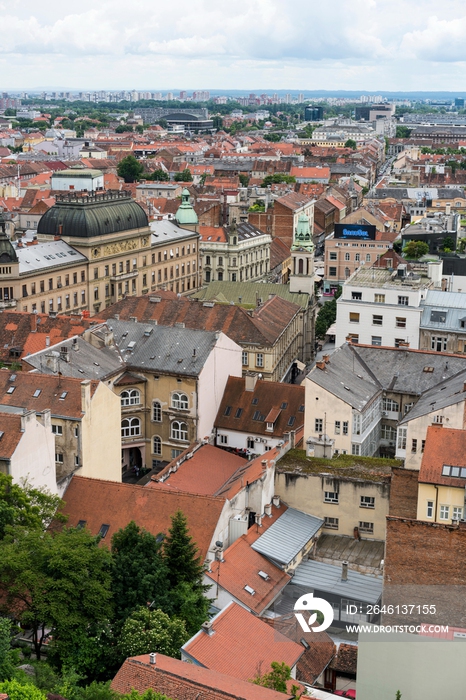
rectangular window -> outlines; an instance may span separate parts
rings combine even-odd
[[[385,294],[375,294],[374,297],[374,302],[377,303],[385,303]]]
[[[439,519],[442,520],[449,520],[450,515],[450,506],[448,505],[440,505],[440,510]]]
[[[371,339],[371,344],[374,346],[381,346],[382,344],[382,337],[380,336],[372,336]]]
[[[397,328],[406,328],[406,318],[404,317],[396,317],[396,324],[395,324]]]
[[[339,526],[339,520],[338,518],[328,517],[324,517],[324,523],[323,528],[326,529],[338,530]]]
[[[228,443],[228,436],[226,435],[219,435],[219,440],[220,444],[227,445]]]
[[[430,320],[431,322],[440,323],[446,323],[446,319],[447,313],[446,311],[432,310],[431,309]]]
[[[409,297],[405,296],[398,296],[398,305],[403,305],[408,306],[409,304]]]
[[[359,313],[351,312],[349,314],[349,322],[352,323],[359,323],[360,318],[360,314]]]
[[[339,421],[335,421],[335,434],[337,434],[339,435],[341,431],[341,422]]]
[[[447,337],[436,336],[432,336],[431,341],[431,349],[438,352],[446,351],[447,349]]]
[[[264,358],[263,353],[256,353],[256,366],[262,368],[264,365]]]
[[[394,344],[395,348],[398,348],[406,343],[406,340],[402,338],[395,338],[394,340]]]
[[[347,421],[343,421],[343,435],[348,435],[349,422]]]
[[[459,506],[454,506],[452,510],[452,520],[461,520],[463,516],[463,508]]]
[[[98,272],[98,268],[94,268],[94,278],[95,280],[98,279],[99,275]]]
[[[335,252],[330,252],[329,257],[330,260],[335,261],[337,260],[337,253]]]
[[[397,439],[397,448],[400,450],[405,450],[406,448],[407,432],[407,428],[398,428]]]
[[[359,531],[362,533],[369,534],[373,534],[374,530],[374,524],[370,522],[360,521],[359,524]]]
[[[315,421],[315,432],[321,434],[323,431],[323,420],[318,418],[316,418]]]
[[[383,316],[381,315],[373,315],[372,318],[372,324],[378,326],[382,326],[383,324]]]
[[[81,272],[81,282],[85,282],[85,272],[83,269]]]
[[[355,300],[362,300],[362,292],[352,292],[352,299]]]
[[[332,266],[333,267],[329,267],[329,277],[336,277],[337,275],[337,268]]]
[[[434,509],[434,502],[432,501],[427,501],[426,510],[426,516],[427,518],[431,518],[433,517]]]
[[[358,444],[353,443],[352,446],[352,454],[357,456],[360,455],[360,445]]]
[[[347,252],[345,254],[345,261],[349,261],[350,259],[350,254],[351,253]]]
[[[411,450],[412,453],[416,453],[417,451],[417,439],[412,439],[412,443]]]
[[[427,441],[423,440],[421,442],[421,453],[424,453],[425,446],[425,442]]]
[[[52,433],[56,435],[61,435],[63,434],[63,430],[61,425],[52,424]]]
[[[51,277],[48,281],[49,286],[49,290],[53,290],[53,280]]]
[[[242,365],[244,366],[248,366],[249,362],[249,354],[247,351],[243,351],[242,354]]]
[[[371,508],[371,509],[375,508],[375,497],[367,496],[360,496],[360,507],[363,508]]]
[[[324,502],[327,503],[338,504],[339,500],[339,496],[338,492],[331,492],[325,491],[324,494]]]
[[[65,463],[64,462],[64,458],[63,453],[56,453],[55,455],[55,459],[56,463],[61,464]]]

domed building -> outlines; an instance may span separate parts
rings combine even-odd
[[[84,313],[92,315],[128,296],[149,294],[161,289],[181,293],[198,288],[198,234],[191,226],[197,227],[197,217],[189,202],[188,191],[180,206],[180,226],[171,221],[149,221],[144,209],[126,191],[108,191],[92,194],[77,192],[58,195],[55,203],[39,220],[36,235],[10,243],[3,223],[0,233],[0,308],[5,305],[29,312],[52,313]]]

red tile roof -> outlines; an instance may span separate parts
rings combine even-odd
[[[231,603],[212,619],[212,635],[202,630],[183,646],[183,651],[201,665],[243,680],[250,680],[269,671],[272,662],[283,662],[291,668],[296,665],[304,650],[303,646],[290,640],[236,603]]]
[[[261,615],[273,602],[290,580],[290,576],[274,565],[267,559],[252,549],[244,534],[232,544],[224,553],[224,558],[222,562],[214,561],[211,565],[210,571],[205,574],[214,582],[227,591],[238,601],[246,606],[257,615]],[[253,595],[244,590],[247,585],[255,591]],[[259,572],[267,573],[267,579],[260,576]]]
[[[224,485],[237,471],[241,467],[247,464],[247,460],[236,455],[211,445],[202,445],[192,456],[181,463],[176,472],[172,471],[172,466],[176,460],[169,465],[149,482],[148,486],[153,488],[166,489],[199,494],[215,496]]]
[[[200,226],[199,231],[200,237],[202,241],[217,242],[227,243],[227,236],[224,227]]]
[[[304,386],[257,380],[253,391],[246,391],[246,379],[242,377],[229,377],[214,425],[218,428],[248,432],[276,437],[283,437],[284,433],[297,428],[304,424]],[[267,431],[267,422],[273,422],[273,431]],[[237,413],[241,413],[237,419]]]
[[[356,645],[352,645],[345,643],[340,643],[337,654],[329,666],[336,671],[356,675],[358,647]]]
[[[276,202],[294,211],[308,204],[312,201],[312,197],[307,196],[303,194],[299,194],[295,192],[291,192],[284,196],[277,199]]]
[[[149,688],[167,696],[173,700],[287,700],[290,696],[233,677],[201,666],[191,664],[157,653],[155,665],[150,663],[148,654],[127,659],[122,666],[111,683],[111,688],[118,693],[123,694],[130,693],[133,688],[141,694]]]
[[[75,527],[80,520],[85,520],[88,528],[93,535],[97,535],[102,524],[109,524],[109,529],[105,542],[110,543],[112,535],[133,520],[141,527],[155,535],[162,532],[166,533],[171,525],[171,516],[180,509],[187,518],[190,533],[198,548],[201,558],[205,559],[213,538],[224,503],[223,499],[162,490],[140,486],[74,476],[63,498],[64,502],[63,512],[69,516],[68,524]]]
[[[274,618],[269,618],[265,620],[274,629],[280,632],[290,639],[298,643],[304,638],[307,644],[303,654],[298,662],[296,678],[300,681],[313,685],[318,678],[333,659],[336,653],[336,646],[332,640],[326,632],[314,633],[304,635],[302,630],[294,614],[290,614]]]
[[[50,408],[52,415],[79,420],[82,416],[81,380],[72,378],[36,373],[14,372],[3,369],[0,372],[0,405],[18,407],[39,412]],[[91,395],[94,393],[99,383],[98,381],[91,381]],[[40,389],[40,394],[34,398],[35,391]],[[14,387],[12,394],[6,392]]]
[[[325,179],[329,180],[330,176],[330,167],[314,167],[310,166],[306,167],[297,166],[293,166],[290,170],[290,175],[299,178],[309,178],[314,180]]]
[[[23,434],[21,431],[21,416],[0,412],[0,430],[2,434],[0,440],[0,459],[10,459],[15,451],[20,441]]]
[[[462,488],[466,488],[466,479],[459,477],[442,476],[442,469],[444,465],[466,467],[466,430],[453,429],[432,425],[427,428],[426,440],[419,475],[419,482]]]
[[[273,238],[271,243],[270,254],[270,269],[272,270],[276,267],[280,265],[284,262],[290,257],[291,253],[290,248],[279,238]]]
[[[300,306],[276,296],[268,300],[260,307],[249,312],[237,305],[217,304],[206,306],[201,302],[175,297],[168,298],[157,291],[157,294],[143,297],[128,297],[99,312],[99,318],[108,319],[119,313],[120,320],[127,320],[131,317],[135,317],[141,322],[156,319],[159,324],[169,326],[182,322],[187,328],[223,331],[227,336],[240,345],[244,343],[257,343],[267,346],[276,342],[287,326],[299,311]],[[162,298],[158,304],[150,301],[155,296]]]

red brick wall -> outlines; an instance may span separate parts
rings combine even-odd
[[[249,212],[248,217],[248,222],[260,230],[270,235],[274,236],[275,217],[274,212],[275,207],[265,212]]]
[[[418,477],[418,472],[413,470],[408,470],[400,468],[392,468],[389,510],[389,515],[405,518],[417,518]]]
[[[441,624],[466,628],[466,528],[456,525],[445,525],[389,516],[387,520],[386,550],[384,572],[384,605],[436,605],[436,613],[430,614],[415,609],[406,614],[401,610],[393,615],[386,615],[382,621],[386,624],[405,624],[409,622]]]
[[[291,247],[293,239],[293,211],[276,201],[274,205],[274,237],[280,238],[288,247]]]

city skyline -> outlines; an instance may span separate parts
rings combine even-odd
[[[288,6],[275,0],[267,0],[251,5],[241,0],[233,6],[221,0],[213,6],[181,0],[176,16],[170,6],[157,6],[141,0],[133,12],[119,0],[96,7],[84,0],[79,9],[70,12],[55,0],[40,7],[28,0],[22,4],[0,9],[5,38],[0,53],[3,90],[38,90],[40,85],[65,85],[68,90],[143,89],[150,84],[167,91],[174,85],[184,85],[190,90],[209,85],[222,85],[222,89],[253,91],[261,84],[264,90],[325,90],[398,91],[461,91],[466,57],[462,39],[466,23],[464,5],[456,0],[448,0],[441,8],[448,21],[438,17],[438,3],[426,0],[420,13],[417,6],[404,0],[359,0],[350,7],[340,0],[327,7],[310,5],[300,0]]]

